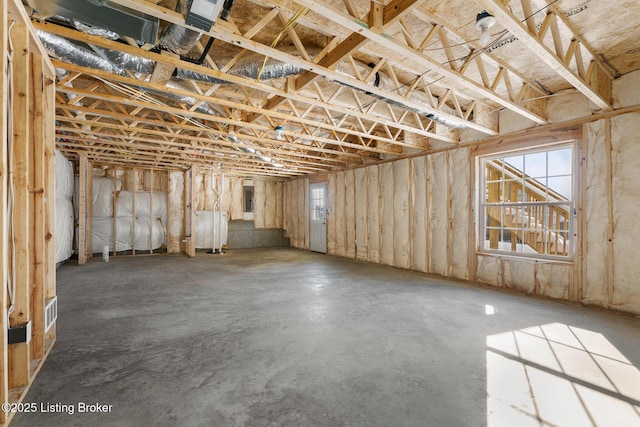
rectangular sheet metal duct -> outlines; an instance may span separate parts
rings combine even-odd
[[[59,15],[69,19],[75,19],[86,24],[111,30],[123,36],[129,36],[141,42],[155,45],[157,42],[159,23],[157,18],[112,3],[107,0],[30,0],[29,4],[37,10],[40,15]]]

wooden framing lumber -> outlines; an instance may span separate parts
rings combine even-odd
[[[5,179],[0,189],[0,222],[13,224],[0,230],[0,278],[0,304],[3,308],[0,315],[0,403],[20,402],[48,354],[55,339],[55,324],[45,333],[44,307],[46,298],[55,297],[55,207],[54,170],[53,69],[47,55],[34,31],[21,3],[17,0],[7,0],[0,3],[0,91],[1,95],[0,112],[0,172]],[[31,323],[31,334],[26,341],[8,344],[8,328],[20,326]],[[3,410],[0,414],[0,426],[9,423],[15,413]],[[13,202],[9,203],[10,190]]]
[[[532,24],[533,19],[527,15],[526,10],[532,10],[530,0],[521,0],[525,10],[526,27],[521,21],[503,2],[496,0],[476,0],[476,2],[490,13],[496,17],[497,21],[519,39],[529,49],[557,73],[604,111],[612,110],[610,94],[600,88],[591,86],[591,81],[580,75],[580,71],[585,64],[578,65],[578,73],[569,67],[569,61],[580,48],[576,37],[569,43],[566,52],[562,45],[559,33],[554,27],[558,25],[553,16],[551,23],[555,52],[544,44],[536,29]],[[580,62],[581,57],[574,58]]]
[[[87,206],[89,202],[88,195],[88,176],[91,172],[89,168],[89,162],[86,154],[82,153],[79,156],[79,198],[78,205],[79,209],[78,228],[78,264],[83,265],[87,263],[88,244],[86,236],[87,232],[87,223],[88,217]]]
[[[546,120],[529,111],[507,99],[500,96],[493,91],[469,78],[448,66],[432,59],[418,50],[391,38],[382,31],[376,28],[370,28],[326,4],[313,0],[295,0],[299,4],[305,6],[323,16],[329,17],[333,21],[353,31],[359,32],[379,45],[390,49],[409,58],[420,65],[437,70],[437,73],[454,81],[458,84],[479,94],[539,124],[546,123]],[[460,124],[490,135],[497,133],[482,126],[462,121]]]
[[[13,253],[12,289],[13,298],[10,302],[13,309],[9,317],[10,328],[25,325],[31,320],[30,311],[30,289],[32,254],[30,248],[30,238],[32,234],[30,221],[32,208],[30,190],[32,188],[30,172],[30,117],[31,75],[27,72],[20,72],[20,70],[30,70],[31,64],[28,27],[24,24],[16,24],[10,34],[14,50],[13,61],[13,142],[11,143],[12,161],[10,173],[13,197],[12,231]],[[30,342],[9,345],[9,388],[23,387],[29,383]]]
[[[195,257],[196,248],[195,245],[195,231],[196,211],[197,207],[194,205],[195,201],[195,180],[199,169],[195,165],[191,169],[185,172],[185,178],[184,182],[185,186],[185,233],[184,233],[186,242],[184,242],[185,252],[189,257]]]
[[[8,329],[9,325],[7,312],[4,308],[8,306],[7,289],[6,285],[9,272],[4,266],[4,261],[0,266],[0,316],[0,343],[7,343]],[[8,95],[10,83],[7,72],[8,68],[8,62],[3,59],[0,63],[0,114],[2,118],[7,117],[8,109],[12,108],[8,104]],[[8,385],[8,345],[0,345],[0,403],[7,402],[9,394]],[[4,1],[0,3],[0,57],[5,58],[8,53],[9,40],[8,31],[9,24],[8,17],[8,2]],[[8,171],[7,156],[7,139],[8,123],[3,118],[0,122],[0,169],[4,181]],[[0,259],[4,260],[8,258],[10,251],[6,227],[0,227]],[[0,223],[4,224],[7,219],[7,185],[0,185]],[[0,423],[4,424],[7,419],[7,413],[0,410]]]

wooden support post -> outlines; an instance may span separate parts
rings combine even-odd
[[[0,142],[0,171],[3,181],[6,182],[7,176],[7,119],[9,82],[7,78],[7,63],[6,59],[8,51],[8,2],[0,1],[0,52],[2,60],[0,64]],[[8,399],[8,381],[7,374],[8,368],[7,341],[8,321],[6,308],[8,304],[7,299],[7,278],[8,272],[4,264],[0,262],[0,343],[0,389],[0,403],[6,403]],[[5,224],[7,209],[7,185],[2,184],[0,188],[0,224]],[[4,260],[8,257],[9,249],[7,231],[6,227],[0,227],[0,259]],[[0,423],[4,423],[8,417],[6,412],[0,410]]]
[[[87,261],[87,247],[86,232],[87,210],[87,206],[88,202],[87,197],[87,179],[88,159],[85,153],[79,153],[79,207],[78,230],[78,265],[84,265]]]
[[[86,201],[87,205],[86,210],[86,230],[85,228],[86,235],[87,259],[93,259],[92,230],[92,221],[93,213],[92,215],[93,195],[93,163],[88,161],[87,174]]]
[[[132,189],[131,188],[132,194],[132,223],[131,227],[132,243],[132,254],[135,255],[136,253],[136,187],[138,183],[137,170],[134,168],[132,171],[133,178]]]
[[[193,166],[189,171],[185,172],[185,249],[185,253],[190,257],[195,257],[195,205],[195,182],[197,175],[197,166]]]
[[[56,262],[55,258],[56,250],[55,238],[56,232],[55,176],[55,76],[52,69],[48,69],[43,74],[44,87],[43,94],[43,114],[42,119],[45,123],[43,129],[43,137],[44,163],[43,167],[44,177],[44,194],[43,192],[45,226],[44,237],[45,255],[44,259],[45,267],[45,279],[44,292],[45,302],[56,296]],[[50,350],[56,338],[56,324],[54,323],[45,334],[45,354]]]
[[[32,322],[31,359],[40,359],[44,354],[44,316],[46,272],[45,254],[46,250],[45,229],[45,178],[46,174],[45,155],[45,139],[44,130],[46,126],[43,115],[44,80],[42,58],[37,54],[33,54],[31,73],[32,90],[31,97],[31,114],[32,114],[30,162],[29,166],[31,178],[30,201],[32,209],[31,214],[31,254],[32,260],[30,273],[31,301],[30,309]]]
[[[427,236],[426,261],[427,272],[432,272],[432,259],[433,237],[432,229],[433,201],[431,197],[432,193],[432,189],[431,174],[433,170],[432,163],[432,156],[427,156],[425,160],[425,165],[426,169],[425,173],[426,179],[426,201],[427,205],[426,212],[426,222],[425,224]]]
[[[453,168],[454,166],[451,157],[451,152],[447,151],[445,154],[447,171],[446,179],[447,201],[447,248],[446,267],[445,271],[447,276],[451,276],[453,267],[452,263],[453,255],[453,220],[452,216],[453,210],[452,203],[453,205],[451,182],[454,179],[453,174]]]
[[[170,174],[173,172],[171,171],[166,172],[167,182],[165,197],[166,201],[167,211],[166,218],[166,222],[165,226],[167,231],[166,232],[165,237],[166,252],[167,254],[171,253],[170,246],[170,226],[172,223],[173,219],[171,216],[171,193]]]
[[[27,324],[31,320],[29,290],[32,255],[30,249],[30,214],[30,183],[30,131],[31,125],[30,102],[30,73],[25,70],[30,70],[29,33],[26,25],[16,23],[10,35],[14,47],[13,66],[14,89],[13,94],[13,132],[11,178],[13,189],[13,215],[12,213],[14,271],[12,271],[13,281],[13,297],[11,303],[13,310],[9,319],[10,326],[14,327]],[[8,351],[9,369],[9,389],[24,386],[29,383],[30,365],[30,342],[11,344]]]
[[[605,143],[606,165],[606,183],[608,223],[607,232],[607,239],[608,239],[606,264],[607,268],[607,288],[608,306],[611,307],[614,303],[614,253],[613,242],[615,229],[614,228],[614,221],[613,214],[614,210],[613,203],[613,170],[612,151],[611,128],[611,118],[605,119]]]
[[[150,254],[153,254],[153,231],[154,227],[153,227],[155,220],[153,212],[153,204],[154,182],[154,172],[152,169],[150,172],[150,178],[151,184],[149,198],[149,207],[150,211],[149,218],[149,248]]]
[[[476,186],[472,185],[469,186],[469,191],[467,195],[468,217],[468,233],[469,237],[468,244],[468,269],[467,276],[470,281],[477,281],[477,241],[476,237],[477,233],[477,223],[476,225],[477,213],[475,210],[478,206],[478,203],[474,201],[474,198]],[[471,180],[471,183],[476,182],[476,160],[471,153],[469,159],[469,176]]]
[[[113,168],[113,198],[112,215],[113,245],[113,255],[115,258],[117,251],[117,201],[119,193],[117,186],[117,172],[118,168]]]

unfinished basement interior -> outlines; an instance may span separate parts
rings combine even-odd
[[[1,284],[0,426],[319,426],[640,427],[640,2],[586,0],[5,0],[0,3],[1,95],[0,280]]]

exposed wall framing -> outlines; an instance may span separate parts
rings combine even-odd
[[[621,111],[602,114],[600,119],[572,120],[562,125],[549,125],[543,130],[516,132],[512,139],[507,136],[440,152],[314,177],[313,181],[326,180],[328,188],[327,249],[329,254],[348,257],[462,279],[467,279],[547,297],[595,305],[640,314],[640,302],[636,288],[637,262],[640,252],[635,241],[637,234],[622,230],[639,230],[640,195],[637,188],[640,153],[636,154],[640,132],[640,112],[629,106]],[[575,252],[572,262],[477,253],[475,237],[475,156],[486,153],[536,146],[542,143],[564,141],[576,139],[574,179],[579,183],[576,197]],[[299,218],[308,216],[303,190],[308,187],[308,178],[285,182],[285,227],[293,246],[308,249],[308,229]],[[348,199],[356,201],[354,218]],[[571,104],[564,108],[577,108]]]
[[[22,399],[53,345],[56,337],[55,325],[45,332],[45,303],[56,296],[55,271],[55,257],[54,118],[55,72],[20,3],[16,0],[7,0],[0,5],[0,49],[2,60],[0,79],[0,91],[2,95],[0,128],[2,141],[0,149],[0,168],[5,179],[0,194],[0,219],[5,225],[0,232],[0,255],[4,261],[0,265],[1,296],[0,337],[3,344],[0,354],[0,403],[17,402]],[[7,345],[8,329],[30,324],[32,333],[28,341]],[[0,414],[0,424],[7,424],[14,414],[3,410]],[[11,65],[7,59],[12,55]],[[6,285],[9,277],[12,284]]]

